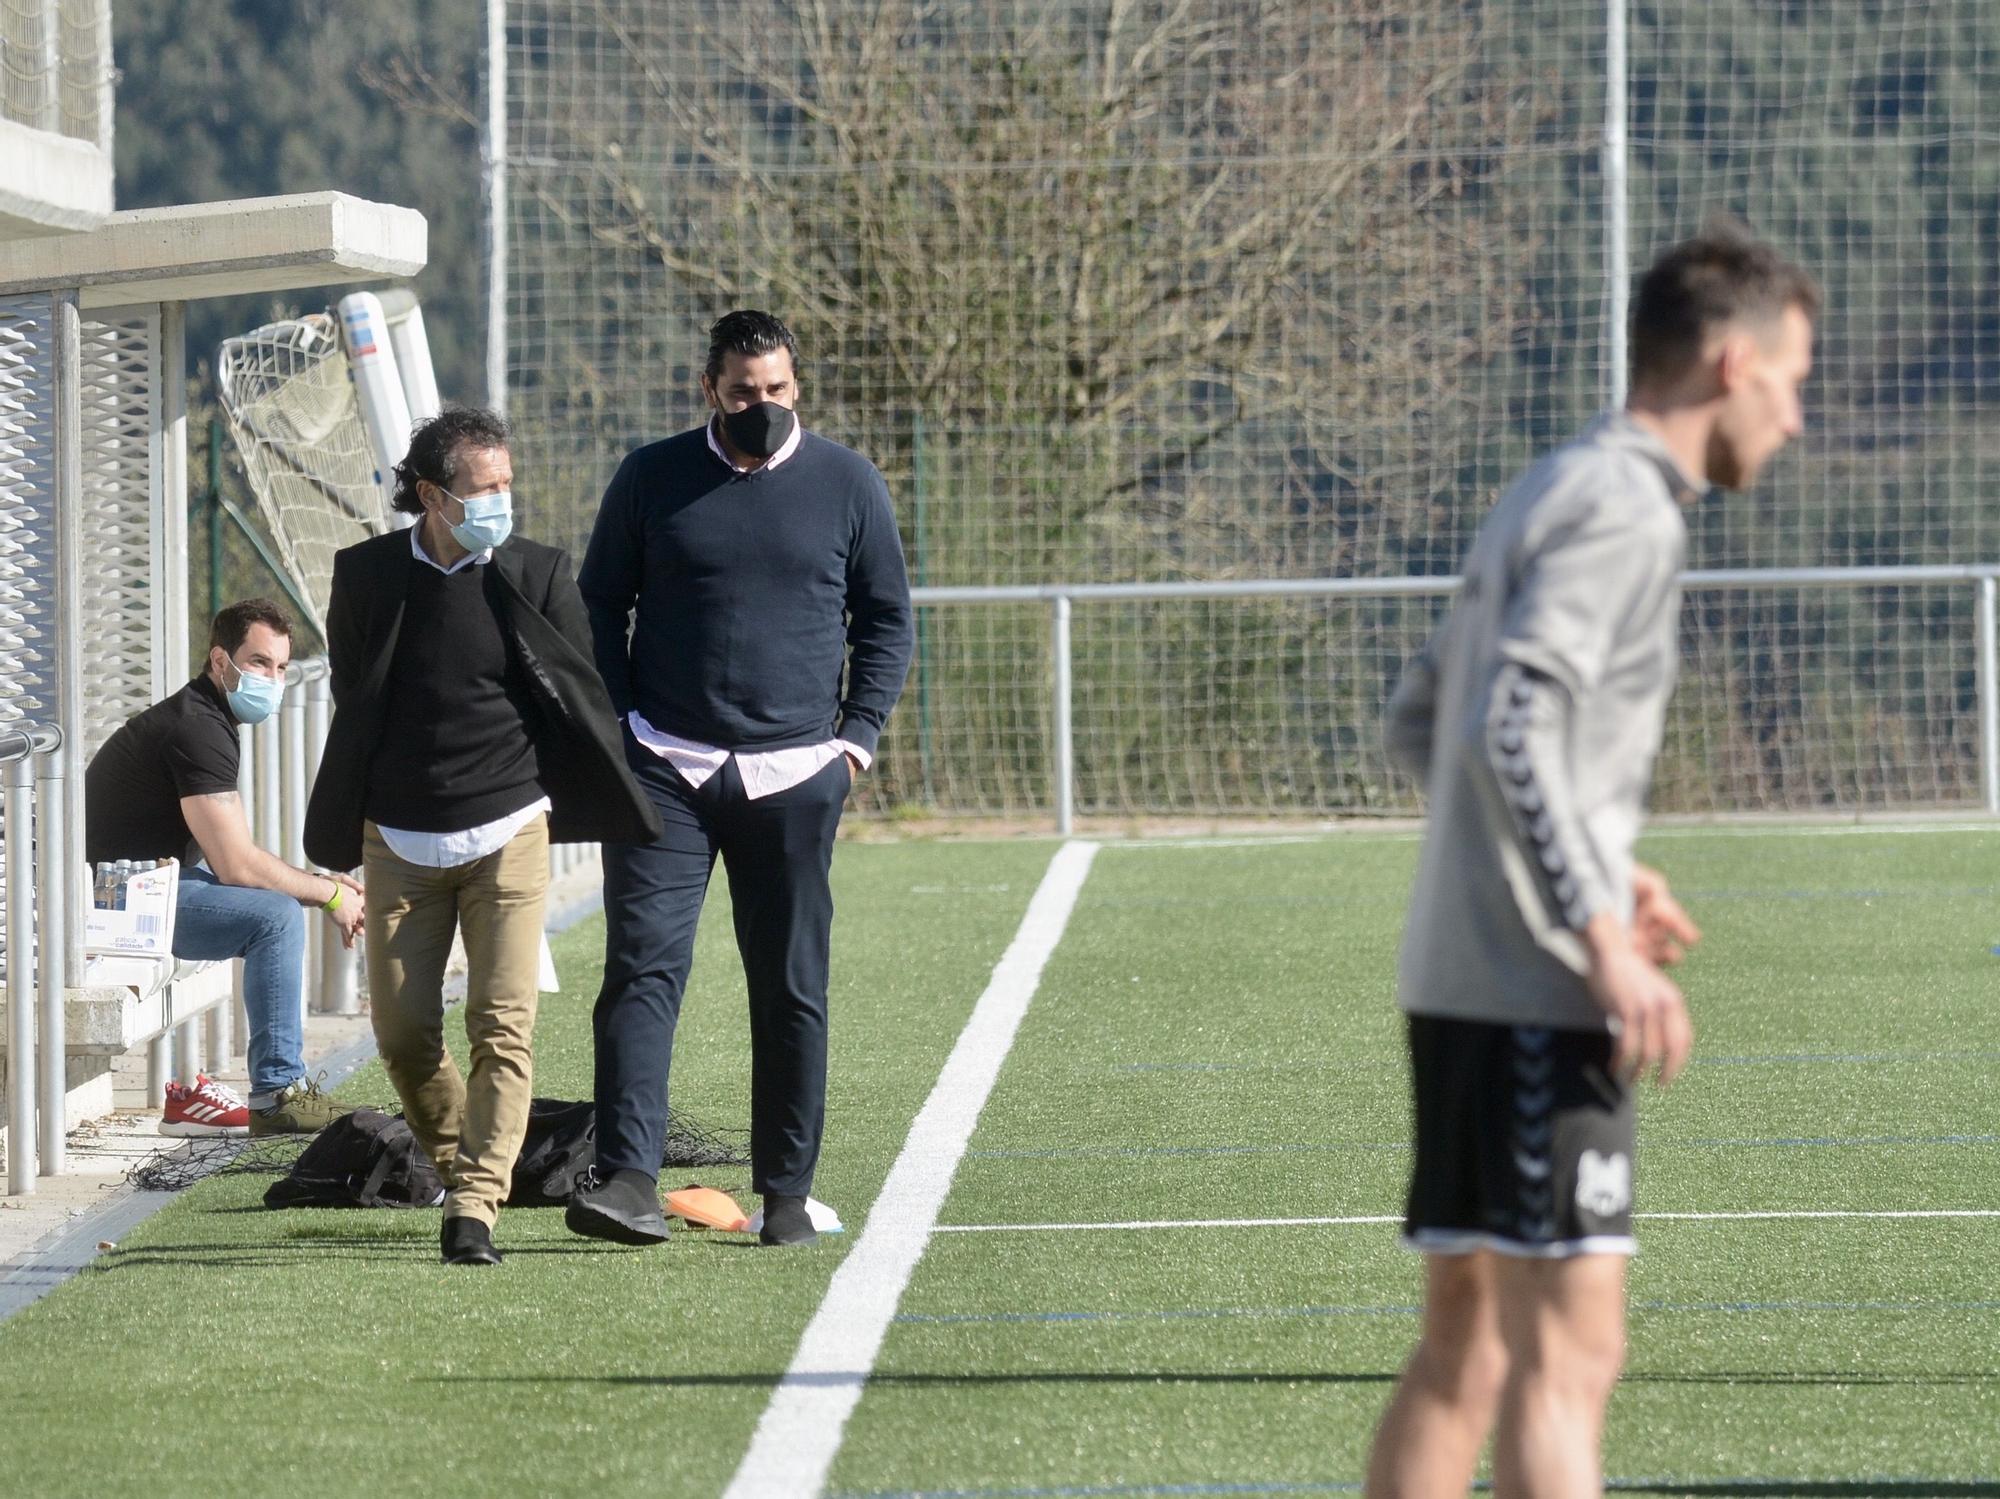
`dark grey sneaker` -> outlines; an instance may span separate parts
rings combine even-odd
[[[249,1135],[253,1137],[293,1134],[314,1134],[341,1116],[353,1112],[354,1106],[336,1102],[323,1092],[317,1079],[301,1077],[280,1092],[272,1106],[263,1109],[253,1108],[249,1111]]]
[[[631,1169],[615,1171],[607,1182],[599,1180],[593,1167],[580,1181],[565,1210],[565,1225],[574,1233],[625,1245],[648,1246],[666,1242],[669,1233],[654,1179],[643,1172]]]
[[[759,1237],[762,1244],[777,1247],[809,1245],[817,1241],[818,1234],[813,1225],[803,1196],[768,1194],[763,1197],[764,1211]]]

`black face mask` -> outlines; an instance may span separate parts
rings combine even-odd
[[[723,430],[738,450],[758,459],[767,459],[788,441],[796,426],[796,418],[792,410],[770,401],[761,401],[741,410],[721,413]]]

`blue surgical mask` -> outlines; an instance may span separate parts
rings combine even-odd
[[[238,665],[239,686],[226,692],[227,703],[237,719],[247,725],[255,725],[270,717],[281,705],[285,682],[249,673]]]
[[[461,499],[465,514],[463,521],[449,528],[454,539],[469,552],[479,552],[500,546],[511,535],[511,492],[503,491],[498,493]]]

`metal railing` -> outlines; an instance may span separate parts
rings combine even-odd
[[[1049,606],[1050,626],[1052,814],[1059,834],[1073,831],[1076,799],[1072,614],[1076,605],[1105,602],[1303,597],[1370,599],[1450,596],[1461,584],[1457,575],[1368,578],[1269,579],[1167,583],[1129,583],[919,587],[912,590],[912,601],[920,608],[1042,602]],[[1988,814],[2000,814],[2000,565],[1914,565],[1910,566],[1696,570],[1682,573],[1681,584],[1687,594],[1762,587],[1845,589],[1907,585],[1965,584],[1975,588],[1975,680],[1978,704],[1980,803]]]
[[[32,1192],[37,1174],[54,1175],[64,1164],[66,1065],[64,994],[72,957],[68,950],[64,874],[62,736],[53,726],[36,724],[0,730],[0,767],[4,767],[4,795],[6,920],[7,1084],[9,1110],[8,1189],[11,1195]]]
[[[292,662],[286,673],[287,690],[277,714],[258,725],[240,728],[242,751],[239,785],[255,843],[297,867],[312,867],[304,846],[305,809],[322,760],[333,708],[329,668],[324,657]],[[171,1076],[190,1082],[205,1056],[218,1059],[234,1056],[248,1031],[238,966],[234,1004],[213,1006],[204,1017],[191,1017],[154,1040],[149,1047],[149,1091],[157,1101]],[[303,1013],[350,1016],[361,1014],[360,949],[348,950],[328,922],[309,923],[302,979]],[[592,865],[598,856],[595,845],[552,845],[551,878],[560,878]]]

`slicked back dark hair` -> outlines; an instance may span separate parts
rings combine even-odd
[[[215,616],[211,626],[210,649],[219,646],[233,658],[235,651],[242,646],[252,625],[261,623],[289,639],[294,631],[293,621],[280,605],[267,598],[255,597],[228,605]]]
[[[798,351],[794,334],[783,321],[770,313],[753,309],[739,309],[726,314],[712,326],[705,372],[712,383],[721,375],[726,354],[733,353],[749,357],[772,354],[782,350],[788,353],[795,373],[798,368]]]
[[[1640,280],[1631,313],[1631,375],[1634,383],[1675,378],[1697,359],[1708,334],[1727,324],[1759,325],[1774,322],[1791,306],[1814,318],[1820,307],[1820,294],[1810,275],[1736,223],[1711,224],[1700,235],[1665,250]]]
[[[477,450],[509,447],[511,432],[506,420],[490,409],[450,405],[438,414],[415,425],[407,455],[395,468],[396,486],[391,505],[398,511],[419,516],[424,510],[416,485],[424,480],[450,491],[459,475],[461,451],[467,448]]]

